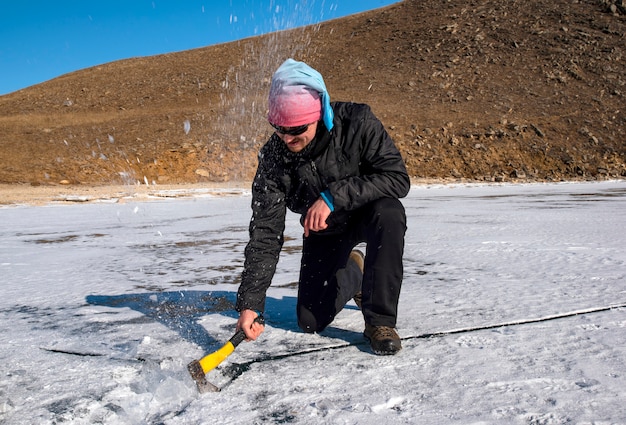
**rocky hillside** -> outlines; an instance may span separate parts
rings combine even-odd
[[[303,60],[323,73],[332,99],[369,103],[385,125],[404,155],[411,175],[420,178],[444,178],[498,181],[626,178],[626,11],[622,0],[474,0],[456,3],[445,0],[406,0],[392,6],[312,26],[184,52],[114,62],[79,71],[0,97],[0,183],[25,183],[49,185],[64,183],[94,185],[143,181],[160,184],[250,180],[256,165],[256,152],[272,131],[265,119],[270,74],[287,57]]]

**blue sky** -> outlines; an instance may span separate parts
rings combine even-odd
[[[0,96],[53,78],[69,72],[125,58],[153,55],[213,45],[284,29],[312,24],[393,4],[400,0],[136,0],[22,0],[3,2],[0,14]]]

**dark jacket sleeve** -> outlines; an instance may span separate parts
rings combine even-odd
[[[359,152],[360,171],[358,175],[353,176],[330,183],[328,187],[334,199],[335,209],[354,210],[374,200],[386,197],[399,198],[406,196],[410,188],[410,180],[402,157],[383,125],[375,116],[367,105],[359,105],[357,116],[352,117],[349,127],[344,130],[354,135],[346,138],[348,143],[360,145],[346,148],[350,150]]]
[[[262,150],[259,156],[259,166],[252,187],[252,216],[249,227],[250,238],[245,250],[245,259],[242,280],[238,291],[236,307],[237,312],[248,309],[264,312],[266,292],[272,281],[283,243],[286,211],[285,195],[279,188],[278,183],[271,178],[271,161],[264,158],[266,152]]]

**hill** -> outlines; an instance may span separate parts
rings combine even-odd
[[[0,183],[29,183],[35,185],[75,184],[92,185],[141,182],[164,184],[251,180],[256,166],[256,153],[272,131],[265,118],[270,75],[287,56],[304,61],[323,73],[332,99],[370,103],[402,151],[411,175],[418,178],[445,178],[496,181],[626,178],[626,12],[622,0],[478,0],[459,2],[440,0],[406,0],[392,6],[319,24],[189,51],[117,61],[74,72],[0,97]]]

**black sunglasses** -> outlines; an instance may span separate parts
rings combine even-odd
[[[284,135],[297,136],[302,134],[308,130],[308,127],[312,124],[307,124],[299,126],[293,127],[284,127],[276,125],[272,123],[269,124],[277,131],[275,132],[277,132]]]

